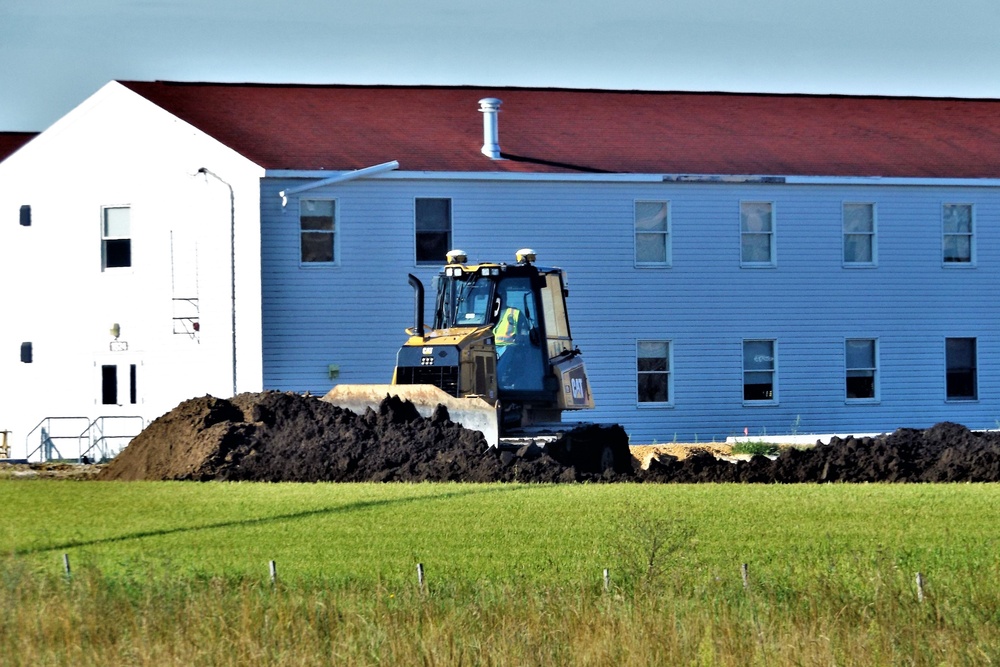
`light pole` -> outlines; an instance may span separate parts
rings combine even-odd
[[[236,333],[236,290],[235,267],[235,201],[234,190],[229,183],[207,168],[201,166],[197,173],[211,176],[223,184],[229,189],[230,201],[230,276],[231,280],[230,289],[231,300],[232,360],[232,395],[235,396],[237,392],[237,356]]]

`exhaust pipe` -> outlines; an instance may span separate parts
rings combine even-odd
[[[408,282],[414,288],[415,294],[414,315],[415,321],[413,331],[415,335],[419,335],[426,340],[424,333],[424,287],[419,279],[414,274],[408,274]]]

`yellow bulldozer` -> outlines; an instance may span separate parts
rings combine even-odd
[[[518,446],[526,440],[541,444],[563,436],[561,448],[573,450],[573,439],[564,436],[580,425],[562,423],[562,412],[594,408],[594,403],[580,351],[573,343],[566,309],[567,285],[563,270],[536,266],[536,253],[528,248],[515,252],[516,263],[492,262],[469,264],[466,252],[452,250],[438,278],[432,327],[424,323],[424,285],[411,273],[408,280],[415,293],[414,324],[398,353],[391,384],[335,386],[322,400],[362,414],[366,408],[376,409],[388,395],[412,402],[422,416],[430,417],[439,404],[445,406],[451,420],[469,429],[481,431],[490,446]],[[578,437],[572,461],[592,470],[624,467],[629,456],[627,445],[608,446],[589,428],[587,437]]]

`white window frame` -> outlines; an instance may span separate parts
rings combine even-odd
[[[752,338],[743,340],[741,346],[741,360],[742,374],[741,391],[744,406],[769,406],[778,404],[778,340],[770,338]],[[746,365],[746,343],[766,342],[771,344],[771,367],[767,369],[748,369]],[[747,376],[750,373],[760,373],[768,371],[771,375],[771,399],[746,399]]]
[[[946,402],[967,403],[979,401],[979,369],[978,338],[974,336],[947,336],[944,341],[944,393]],[[949,369],[948,350],[948,341],[953,340],[972,340],[973,362],[972,374],[973,372],[973,396],[950,396],[948,392],[948,373]]]
[[[443,266],[446,262],[445,254],[454,248],[454,201],[452,197],[427,195],[414,198],[413,209],[413,233],[412,238],[414,245],[414,266]],[[432,259],[420,259],[418,256],[418,247],[417,236],[420,232],[417,228],[418,215],[417,210],[419,200],[443,200],[448,201],[448,240],[444,252],[440,258]]]
[[[842,266],[849,268],[875,268],[878,264],[877,205],[873,202],[844,201],[842,205]],[[868,206],[871,210],[871,231],[867,233],[854,231],[849,232],[846,228],[847,217],[846,212],[848,206]],[[848,236],[864,236],[869,235],[871,246],[871,261],[857,261],[847,260]]]
[[[134,260],[133,243],[134,236],[132,226],[132,207],[129,203],[119,205],[107,205],[101,206],[100,225],[101,251],[101,271],[126,272],[131,272],[135,264]],[[129,213],[129,228],[127,236],[113,235],[106,234],[108,210],[126,209]],[[107,241],[121,241],[126,239],[129,243],[129,264],[125,266],[108,266]]]
[[[674,403],[673,345],[671,340],[665,339],[637,339],[635,344],[636,392],[636,406],[643,409],[654,408],[673,407]],[[639,350],[642,343],[666,344],[666,371],[644,371],[639,368]],[[639,397],[639,375],[654,375],[666,375],[667,401],[641,401]]]
[[[852,404],[870,404],[880,402],[879,343],[879,339],[874,337],[852,337],[844,339],[844,379],[845,403]],[[860,371],[872,373],[873,396],[869,397],[850,397],[847,393],[847,381],[852,371],[856,372]],[[868,342],[872,344],[873,367],[853,367],[848,365],[848,346],[854,341]]]
[[[740,237],[740,268],[773,268],[777,266],[776,248],[777,250],[776,237],[777,228],[776,221],[776,206],[774,201],[756,200],[741,200],[739,213]],[[770,213],[770,230],[766,232],[748,230],[744,230],[745,207],[753,205],[765,205],[769,207]],[[756,236],[768,234],[769,240],[769,259],[765,261],[744,261],[744,238],[752,235]]]
[[[634,266],[638,268],[668,268],[672,266],[672,240],[671,207],[669,200],[635,200],[633,208],[634,252]],[[653,230],[642,231],[638,228],[639,220],[639,209],[644,204],[660,205],[665,208],[665,231]],[[640,261],[638,256],[639,252],[639,236],[659,236],[663,237],[665,260],[661,262],[654,262]]]
[[[942,266],[949,268],[970,268],[976,266],[976,216],[975,207],[972,203],[950,202],[943,202],[941,208],[941,256]],[[969,211],[969,232],[948,232],[945,228],[946,212],[947,207],[967,207]],[[948,237],[969,237],[969,261],[947,261],[945,254]]]
[[[340,263],[340,240],[341,235],[339,221],[340,215],[338,199],[325,197],[308,197],[299,199],[298,232],[299,246],[299,267],[304,268],[323,268],[338,267]],[[333,219],[332,224],[332,230],[307,230],[302,228],[303,207],[307,206],[307,202],[331,202]],[[302,254],[303,247],[302,243],[304,233],[323,234],[329,234],[332,238],[332,261],[304,261]]]

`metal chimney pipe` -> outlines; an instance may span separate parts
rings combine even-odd
[[[484,98],[479,101],[480,107],[479,111],[483,113],[484,125],[484,142],[481,151],[485,156],[495,160],[501,159],[498,132],[498,113],[502,100],[495,98]]]

